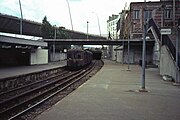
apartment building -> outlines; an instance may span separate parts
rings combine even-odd
[[[111,37],[111,39],[117,39],[117,36],[119,36],[117,33],[117,28],[116,30],[117,26],[117,23],[119,19],[119,15],[111,14],[113,15],[108,17],[110,18],[107,20],[107,29],[108,37]]]

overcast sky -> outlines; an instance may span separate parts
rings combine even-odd
[[[125,6],[125,5],[127,1],[127,6],[128,8],[130,2],[144,2],[144,0],[68,0],[69,2],[71,13],[73,25],[74,30],[86,33],[87,31],[87,21],[89,21],[89,30],[88,28],[89,33],[94,34],[99,34],[98,21],[98,17],[99,19],[100,26],[101,32],[101,34],[107,34],[107,21],[109,16],[120,13]],[[23,14],[23,18],[26,19],[34,21],[41,22],[45,15],[46,16],[47,16],[48,21],[53,25],[60,26],[62,26],[68,29],[71,29],[71,25],[69,13],[68,8],[67,0],[21,0]],[[15,16],[20,17],[20,15],[19,0],[0,0],[0,13],[11,15]],[[150,0],[153,1],[160,1],[158,0]]]

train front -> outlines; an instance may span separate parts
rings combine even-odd
[[[67,64],[68,68],[73,69],[77,69],[83,66],[84,66],[84,62],[83,58],[84,54],[83,56],[84,52],[85,51],[79,50],[72,50],[74,49],[70,50],[67,52]]]

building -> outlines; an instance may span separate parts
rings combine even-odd
[[[119,19],[120,15],[116,15],[114,13],[111,17],[110,15],[109,18],[107,21],[107,27],[108,39],[112,40],[113,39],[118,39],[116,38],[120,35],[117,34],[117,23]],[[118,46],[109,46],[109,58],[113,60],[116,60],[116,53],[114,49]]]
[[[130,11],[129,9],[126,13],[126,15],[123,22],[124,27],[123,25],[121,29],[123,30],[121,30],[122,32],[120,34],[122,37],[126,39],[131,38],[131,31],[130,33],[131,29],[131,25],[130,14],[129,15]]]
[[[146,19],[146,21],[152,17],[159,28],[164,27],[174,28],[176,25],[180,16],[180,1],[178,0],[159,0],[161,1],[153,2],[134,2],[130,3],[130,13],[129,11],[130,16],[129,19],[126,24],[130,24],[129,23],[130,20],[131,28],[129,31],[131,35],[131,38],[142,38],[143,34],[143,26]]]
[[[109,37],[112,39],[117,39],[117,35],[118,37],[117,32],[117,28],[116,30],[117,26],[117,23],[119,19],[119,15],[112,14],[114,15],[108,17],[110,18],[107,20],[107,33],[109,34],[108,38]]]
[[[180,1],[178,0],[160,0],[162,1],[148,2],[134,2],[130,3],[130,9],[125,12],[122,11],[120,19],[118,22],[120,22],[119,25],[119,29],[117,30],[119,34],[119,38],[121,39],[128,40],[129,37],[132,40],[137,40],[142,41],[144,30],[144,24],[146,23],[148,29],[148,20],[153,19],[158,28],[159,29],[164,28],[168,28],[172,29],[172,35],[169,35],[172,41],[175,41],[176,37],[175,38],[176,30],[176,26],[180,17]],[[147,49],[147,54],[145,55],[149,56],[147,62],[155,63],[157,66],[159,63],[159,48],[160,48],[156,42],[154,47],[149,47],[154,50]],[[113,53],[112,51],[112,56],[113,60],[118,60],[119,56],[122,56],[120,60],[118,61],[122,61],[123,63],[127,63],[126,56],[125,47],[114,48],[118,51],[115,54],[115,59],[113,56],[114,51]],[[135,48],[130,47],[130,52],[131,56],[134,56],[131,61],[131,63],[137,63],[138,60],[142,59],[141,55],[142,49],[138,50],[134,47]],[[148,40],[152,41],[154,40],[155,42],[155,38],[152,32],[153,31],[147,30],[149,31],[146,36],[147,36]]]
[[[129,31],[126,33],[129,33],[131,39],[138,39],[142,42],[143,34],[145,33],[144,29],[146,24],[147,31],[146,35],[146,39],[147,37],[146,41],[150,40],[154,40],[155,44],[153,48],[147,48],[146,51],[146,55],[147,57],[149,51],[150,58],[146,58],[147,62],[152,59],[153,63],[154,64],[155,64],[159,67],[161,76],[162,75],[166,75],[171,76],[176,82],[180,81],[178,77],[176,77],[180,75],[180,72],[178,71],[180,67],[180,62],[176,59],[180,59],[180,57],[177,51],[180,51],[179,48],[180,48],[180,44],[176,44],[177,39],[179,35],[178,21],[180,18],[180,0],[159,0],[161,1],[147,2],[134,2],[130,3],[130,10],[128,14],[129,14],[125,21],[125,24],[124,31]],[[168,30],[172,31],[168,34],[162,35],[161,29]],[[132,50],[130,46],[130,55]],[[134,49],[134,52],[138,51],[136,50]],[[129,25],[130,23],[130,27],[128,27]],[[124,50],[123,53],[125,53]],[[152,50],[152,55],[151,53]]]

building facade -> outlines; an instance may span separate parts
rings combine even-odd
[[[178,0],[160,0],[162,1],[154,2],[132,2],[130,5],[130,9],[129,16],[125,21],[126,26],[129,26],[126,24],[131,24],[130,27],[131,25],[130,29],[127,28],[126,27],[124,31],[127,31],[127,29],[131,36],[131,38],[142,38],[143,34],[144,27],[144,23],[149,19],[153,18],[159,28],[164,27],[172,28],[173,29],[177,24],[178,20],[180,17],[180,1]]]
[[[110,18],[107,20],[107,30],[108,38],[109,40],[113,40],[117,38],[117,32],[116,27],[117,29],[117,23],[119,15],[111,14],[113,15],[108,17]],[[109,55],[109,59],[116,60],[116,54],[114,50],[116,46],[111,46],[113,45],[109,46],[108,50],[109,52],[108,51]]]
[[[114,15],[108,17],[110,18],[107,20],[107,28],[108,38],[113,39],[117,39],[117,35],[118,37],[117,32],[117,23],[119,19],[119,15],[112,14]]]

